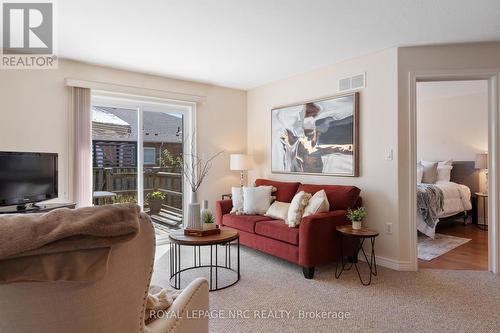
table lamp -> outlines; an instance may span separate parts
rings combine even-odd
[[[476,154],[475,165],[475,169],[484,170],[486,178],[486,181],[485,192],[488,193],[488,153],[479,153],[481,154]]]
[[[231,154],[230,157],[230,170],[235,171],[240,171],[240,186],[243,187],[244,171],[249,170],[250,165],[251,163],[251,159],[249,155],[241,154]]]

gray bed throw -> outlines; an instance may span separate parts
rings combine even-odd
[[[417,211],[422,217],[424,221],[429,227],[434,228],[435,224],[438,220],[438,215],[443,209],[444,196],[442,190],[436,186],[431,184],[417,184]]]

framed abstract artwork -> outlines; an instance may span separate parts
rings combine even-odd
[[[272,173],[287,173],[325,175],[346,176],[357,177],[358,171],[358,92],[351,93],[272,109],[271,132],[271,141]]]

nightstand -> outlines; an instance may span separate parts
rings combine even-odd
[[[475,195],[477,199],[477,206],[475,214],[476,214],[475,219],[477,222],[477,226],[479,229],[487,231],[488,229],[487,209],[488,193],[478,192],[476,192]],[[483,203],[483,223],[479,223],[479,213],[478,215],[479,207],[479,200],[481,199]]]

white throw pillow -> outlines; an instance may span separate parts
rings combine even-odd
[[[257,187],[243,187],[243,210],[244,214],[251,215],[264,215],[270,207],[271,200],[272,186],[259,186]]]
[[[421,163],[419,162],[417,165],[417,184],[418,184],[422,183],[423,173],[423,167]]]
[[[450,182],[451,178],[451,171],[453,167],[450,165],[441,165],[441,167],[438,163],[437,172],[437,181],[439,181]]]
[[[319,190],[321,191],[316,192],[310,199],[307,205],[304,210],[303,217],[315,214],[317,213],[328,212],[330,207],[328,199],[325,191],[323,190]]]
[[[290,203],[276,201],[275,200],[271,206],[270,206],[265,215],[265,216],[276,219],[281,219],[285,221],[287,220],[288,211],[289,209]]]
[[[294,196],[292,200],[288,211],[286,223],[287,223],[289,227],[296,227],[299,225],[303,215],[304,210],[308,203],[312,195],[303,191],[301,191]]]
[[[243,214],[243,204],[244,200],[243,193],[243,188],[241,187],[232,187],[231,191],[232,195],[232,201],[233,207],[230,213],[241,214]]]

